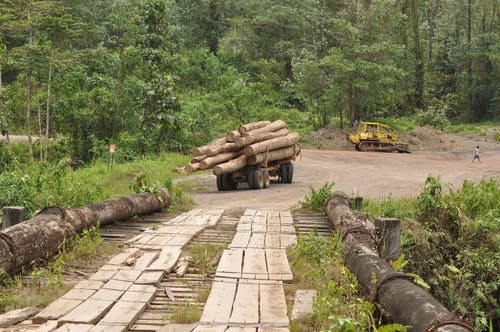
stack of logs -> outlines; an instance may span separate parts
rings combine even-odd
[[[188,173],[199,170],[204,170],[213,168],[213,173],[217,175],[225,173],[231,173],[250,165],[256,165],[274,161],[283,160],[297,156],[300,152],[300,147],[298,146],[299,134],[294,132],[290,133],[285,122],[281,120],[272,122],[268,121],[263,121],[255,122],[243,125],[237,130],[228,132],[226,136],[218,139],[208,145],[196,148],[192,152],[195,157],[190,164],[184,167],[184,171]]]

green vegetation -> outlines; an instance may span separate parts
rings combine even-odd
[[[87,268],[93,269],[103,264],[107,258],[118,250],[114,244],[108,243],[104,243],[99,231],[99,227],[92,227],[84,231],[68,242],[62,244],[57,255],[47,264],[42,264],[45,262],[35,262],[29,273],[23,271],[20,275],[13,278],[5,275],[1,277],[0,302],[0,312],[4,312],[12,309],[28,307],[44,307],[62,295],[71,288],[71,285],[63,283],[63,273],[72,273],[76,270],[84,270]]]
[[[449,309],[464,317],[479,331],[489,331],[489,324],[498,324],[500,317],[500,305],[497,298],[500,287],[498,276],[500,269],[500,188],[498,179],[483,180],[476,184],[466,180],[460,188],[455,190],[451,188],[445,191],[441,182],[438,178],[429,177],[423,190],[417,199],[405,199],[401,200],[389,199],[379,203],[367,201],[365,212],[372,217],[378,216],[395,217],[403,219],[402,249],[407,261],[406,272],[414,273],[422,278],[428,284],[433,295]]]
[[[188,324],[192,323],[199,322],[202,312],[202,308],[198,305],[194,305],[188,302],[182,304],[175,307],[175,310],[166,317],[165,318],[174,323],[183,324]]]
[[[310,191],[305,197],[303,201],[299,201],[297,209],[303,212],[325,212],[326,201],[331,195],[332,189],[335,184],[334,182],[326,182],[322,187],[317,190],[310,186]]]
[[[297,244],[288,250],[288,255],[294,275],[294,282],[293,289],[288,288],[286,292],[293,292],[297,289],[316,289],[318,294],[314,301],[312,315],[300,319],[291,323],[291,331],[297,332],[314,331],[329,331],[333,332],[343,331],[347,332],[352,331],[406,331],[405,327],[395,324],[378,327],[374,319],[375,305],[361,298],[356,279],[352,273],[343,265],[343,254],[341,248],[341,241],[339,233],[332,237],[326,238],[319,237],[315,234],[299,237]]]
[[[202,244],[194,244],[188,247],[188,251],[190,259],[190,265],[194,268],[198,270],[202,274],[207,276],[214,274],[219,260],[223,252],[227,247],[227,244],[221,244],[206,243]]]
[[[28,216],[32,215],[35,211],[50,205],[58,205],[64,207],[77,207],[116,197],[130,195],[129,183],[141,172],[148,182],[148,186],[164,186],[170,189],[173,199],[171,209],[178,211],[189,208],[193,204],[180,189],[172,185],[172,177],[176,176],[172,170],[186,163],[190,158],[174,153],[169,153],[147,158],[139,158],[132,162],[127,162],[116,164],[108,171],[108,165],[104,162],[97,162],[91,167],[84,167],[73,171],[68,160],[63,160],[56,164],[44,163],[24,166],[14,161],[5,172],[0,173],[0,185],[3,189],[0,193],[0,206],[16,205],[26,207]]]

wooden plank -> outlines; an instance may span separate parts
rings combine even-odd
[[[234,300],[232,313],[229,322],[231,324],[255,324],[259,323],[259,284],[250,284],[238,283],[237,290],[235,300]]]
[[[97,290],[89,289],[83,289],[73,288],[63,295],[61,298],[66,299],[82,300],[82,301],[87,299],[93,295],[96,291]]]
[[[158,252],[147,252],[137,259],[134,266],[133,265],[133,269],[138,270],[145,270],[158,256]]]
[[[156,291],[156,287],[155,286],[147,285],[143,285],[133,284],[129,289],[129,291],[140,292],[154,292]]]
[[[313,307],[314,297],[318,295],[316,290],[297,290],[295,294],[295,298],[292,310],[291,317],[292,320],[295,320],[312,313]]]
[[[244,222],[246,223],[239,222],[237,226],[237,232],[243,232],[248,231],[249,233],[252,229],[252,225],[253,224]]]
[[[103,281],[105,282],[111,279],[115,275],[118,270],[118,269],[114,270],[98,270],[95,274],[90,277],[90,280]]]
[[[253,224],[267,224],[267,216],[263,215],[256,215],[253,220]]]
[[[252,232],[266,232],[267,230],[267,225],[264,223],[253,223],[252,226]]]
[[[177,324],[169,323],[159,328],[156,332],[192,332],[194,328],[195,329],[198,324],[197,323],[187,324]],[[136,329],[134,325],[133,329],[141,331],[140,329]]]
[[[260,278],[267,279],[267,268],[265,258],[265,249],[246,249],[245,251],[242,277],[244,278],[247,277],[253,280],[258,274]]]
[[[266,234],[264,233],[255,233],[253,232],[249,242],[248,244],[248,248],[258,248],[262,249],[266,247],[264,245],[265,243],[265,238]]]
[[[41,324],[46,322],[50,320],[58,319],[71,311],[83,302],[82,300],[66,299],[60,298],[50,304],[39,313],[32,319],[33,323],[37,324]]]
[[[225,332],[227,328],[228,327],[223,325],[217,326],[211,326],[203,325],[199,325],[191,332]]]
[[[272,233],[279,233],[281,230],[281,226],[278,224],[268,224],[267,227],[267,232]]]
[[[292,274],[292,273],[287,257],[285,249],[266,249],[266,256],[267,266],[269,274]]]
[[[258,328],[257,332],[288,332],[290,331],[289,328],[279,327],[260,327],[262,328]]]
[[[271,324],[274,326],[288,326],[289,320],[287,314],[287,307],[285,295],[284,291],[283,286],[278,284],[272,285],[260,284],[260,323],[265,324]]]
[[[143,284],[158,285],[159,283],[162,279],[164,275],[164,271],[144,271],[134,283],[137,284]]]
[[[280,218],[279,213],[278,213],[275,211],[271,211],[268,215],[268,224],[275,224],[279,225],[280,223]]]
[[[108,301],[100,300],[92,300],[90,299],[85,301],[67,314],[60,318],[58,325],[61,325],[65,323],[81,323],[94,324],[98,322],[109,310],[113,306],[114,302],[107,300]]]
[[[91,328],[88,332],[123,332],[127,331],[127,325],[112,325],[102,324],[98,324]]]
[[[252,232],[237,232],[234,237],[229,247],[232,248],[246,248],[250,239],[251,233]]]
[[[255,216],[257,216],[262,217],[262,216],[267,218],[267,216],[268,212],[263,210],[257,210],[255,214]]]
[[[121,325],[125,325],[129,327],[133,324],[146,308],[147,304],[146,302],[126,302],[119,300],[104,317],[100,322],[102,324]]]
[[[7,312],[0,315],[0,328],[8,327],[15,324],[28,319],[34,316],[40,312],[40,308],[35,308],[27,307],[29,308],[18,309]]]
[[[162,249],[158,257],[146,270],[166,271],[168,274],[172,270],[180,256],[182,252],[181,247],[175,246],[167,246]]]
[[[295,234],[282,234],[284,233],[280,234],[280,247],[283,249],[285,249],[297,243],[297,238]]]
[[[95,294],[90,297],[90,299],[95,300],[107,300],[116,301],[121,297],[124,292],[124,291],[119,290],[101,289],[95,293]]]
[[[227,324],[230,317],[236,290],[236,282],[219,282],[217,281],[213,283],[212,288],[204,308],[200,321],[204,323],[210,323]]]
[[[254,217],[249,215],[244,215],[240,217],[239,222],[240,223],[252,223]]]
[[[54,330],[54,332],[88,332],[93,326],[94,325],[88,324],[75,324],[67,323]]]
[[[293,225],[281,225],[281,226],[280,232],[283,233],[289,233],[294,234],[296,233],[295,228]]]
[[[281,216],[280,219],[280,224],[283,225],[293,225],[293,218],[290,216]]]
[[[97,290],[101,288],[104,284],[104,282],[95,280],[83,280],[78,283],[78,284],[74,286],[74,288],[85,289],[90,289]]]
[[[255,216],[255,215],[257,211],[254,209],[247,208],[244,212],[244,215],[247,216]]]
[[[168,245],[169,246],[179,246],[183,247],[184,246],[189,242],[190,242],[193,236],[187,235],[182,235],[178,234],[173,237],[173,238],[169,240]]]
[[[130,269],[131,270],[121,270],[116,273],[113,277],[112,280],[125,281],[129,282],[133,282],[141,275],[142,271],[138,270],[134,270]]]
[[[135,248],[131,248],[127,249],[123,252],[117,255],[108,261],[107,264],[112,265],[122,265],[126,263],[129,259],[137,256],[139,252],[139,249]]]
[[[268,233],[270,232],[266,233],[265,244],[265,248],[274,248],[278,249],[281,247],[280,244],[280,234],[278,233]]]
[[[252,327],[230,327],[224,332],[256,332],[256,328]]]
[[[146,303],[150,303],[154,296],[155,292],[156,291],[148,292],[138,292],[126,291],[120,299],[120,301],[127,302],[135,302]]]
[[[122,291],[126,291],[133,283],[134,282],[122,281],[117,280],[111,279],[113,280],[109,280],[106,284],[103,285],[102,289],[106,289]]]
[[[216,271],[216,277],[221,273],[229,273],[232,275],[236,275],[237,278],[241,277],[243,257],[243,249],[225,249],[222,255]]]

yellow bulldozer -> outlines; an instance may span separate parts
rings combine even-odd
[[[394,129],[387,125],[374,122],[360,122],[357,127],[355,133],[349,133],[348,136],[349,140],[355,145],[356,150],[370,152],[393,152],[410,153],[409,148],[407,143],[397,142],[398,134]]]

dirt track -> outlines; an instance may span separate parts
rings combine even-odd
[[[310,186],[318,188],[328,181],[335,182],[334,190],[340,190],[352,195],[374,198],[414,196],[420,192],[428,175],[439,176],[443,183],[457,187],[466,179],[478,181],[484,178],[496,177],[500,179],[500,147],[493,150],[483,151],[481,155],[482,163],[472,163],[472,153],[411,154],[385,153],[366,153],[354,151],[322,150],[305,150],[295,163],[294,183],[290,184],[284,184],[272,183],[270,188],[263,190],[250,190],[246,188],[234,191],[224,192],[217,192],[215,185],[215,176],[211,174],[194,174],[183,180],[192,181],[198,184],[206,186],[206,191],[195,193],[190,193],[200,207],[212,208],[216,207],[227,208],[250,207],[263,208],[288,208],[302,199],[309,191]]]

